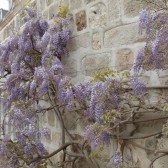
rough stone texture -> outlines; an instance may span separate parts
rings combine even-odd
[[[131,17],[138,16],[139,12],[142,10],[144,5],[143,6],[142,1],[134,0],[124,0],[124,13],[127,17]]]
[[[116,69],[125,70],[131,69],[134,61],[134,55],[132,51],[133,50],[131,50],[127,48],[123,49],[122,49],[118,51],[117,52],[116,57],[117,63],[116,61],[116,65],[118,68]]]
[[[55,4],[53,4],[49,9],[49,18],[50,20],[53,19],[57,11],[58,11],[59,5]]]
[[[80,0],[70,0],[70,10],[77,9],[81,7],[82,3]]]
[[[84,3],[87,4],[92,3],[90,2],[95,2],[95,0],[84,0]]]
[[[109,17],[109,21],[112,21],[118,19],[120,16],[120,1],[118,0],[108,0],[108,9]]]
[[[102,69],[108,67],[109,63],[110,65],[111,59],[111,53],[109,53],[105,52],[105,53],[94,54],[88,55],[83,58],[81,62],[82,69],[85,71],[86,75],[90,75],[94,73],[93,72],[99,69]]]
[[[77,74],[77,68],[76,70],[77,65],[75,64],[77,64],[77,60],[76,59],[68,58],[70,59],[67,58],[62,60],[64,66],[65,72],[66,74],[72,77],[75,77]]]
[[[47,112],[45,112],[42,117],[43,119],[43,123],[47,123]]]
[[[48,19],[48,10],[45,10],[42,15],[43,15],[44,20],[45,19]]]
[[[161,157],[161,158],[156,160],[153,165],[153,168],[167,168],[167,166],[168,156],[165,156]]]
[[[82,34],[78,36],[71,38],[69,42],[68,41],[68,46],[67,46],[69,51],[75,51],[80,48],[86,48],[90,46],[90,34],[89,33],[85,33],[83,34]]]
[[[9,28],[9,36],[13,35],[13,31],[14,31],[15,24],[14,20],[10,23]]]
[[[15,21],[15,28],[18,29],[19,29],[20,25],[20,20],[19,16],[16,16]]]
[[[93,72],[98,69],[114,66],[123,66],[118,69],[126,69],[131,67],[126,65],[128,63],[132,64],[134,55],[133,53],[137,53],[138,49],[141,48],[144,41],[144,36],[138,35],[138,25],[136,21],[139,11],[142,7],[137,0],[62,0],[63,5],[64,4],[70,5],[70,11],[74,17],[74,21],[73,26],[74,30],[71,34],[71,38],[68,44],[68,47],[70,51],[70,55],[62,60],[64,63],[69,74],[76,79],[82,79],[83,75],[88,79]],[[49,111],[42,117],[42,125],[48,127],[51,134],[50,138],[44,141],[47,148],[51,152],[61,145],[61,133],[58,120],[53,112]],[[133,157],[133,160],[129,168],[147,168],[155,155],[144,150],[131,145],[127,147],[129,155]],[[77,115],[69,112],[64,114],[65,123],[67,128],[72,132],[75,139],[80,141],[82,137],[77,133],[84,135],[83,131],[86,124],[77,119]],[[42,13],[44,18],[48,19],[52,22],[53,17],[58,10],[59,6],[59,0],[37,0],[41,5],[38,10]],[[133,136],[141,136],[161,130],[164,121],[160,122],[156,121],[154,122],[147,122],[139,124],[136,132]],[[168,85],[168,72],[162,72],[164,71],[158,73],[157,79],[152,71],[149,75],[141,77],[150,84],[157,83],[161,85]],[[0,36],[1,42],[11,35],[11,28],[12,18],[5,26],[0,29]],[[135,140],[136,143],[151,148],[155,148],[156,144],[156,139],[147,139]],[[163,157],[154,162],[154,168],[167,168],[167,158]],[[137,115],[137,119],[149,119],[163,116],[162,112],[155,115],[147,114],[140,116]],[[20,20],[22,16],[19,12],[17,15],[13,15],[15,22],[15,26],[21,27],[24,23]],[[106,153],[110,153],[112,155],[117,149],[117,147],[113,149],[112,145],[107,147]],[[167,140],[166,140],[160,144],[160,149],[168,150]],[[78,167],[89,167],[82,160],[78,160]],[[61,155],[52,157],[52,161],[56,162],[61,160]],[[153,95],[149,97],[150,101],[156,101],[154,96],[158,94],[152,90]],[[129,124],[130,133],[135,129],[134,125]],[[71,73],[76,70],[83,72],[81,73]],[[113,166],[110,162],[109,167]],[[127,135],[125,131],[123,135]],[[3,20],[0,25],[0,27],[3,23]],[[76,122],[78,125],[76,128]],[[101,166],[102,168],[107,166]],[[80,82],[82,81],[76,80]]]
[[[105,33],[104,42],[104,46],[107,47],[112,47],[121,45],[125,45],[132,44],[140,42],[144,42],[144,36],[138,34],[138,24],[136,23],[137,24],[132,24],[121,26],[114,28],[111,29],[106,31]]]
[[[90,8],[89,15],[89,24],[91,28],[96,28],[105,27],[107,23],[107,9],[105,4],[103,3],[98,3],[96,4]]]
[[[49,111],[48,114],[48,123],[49,125],[54,127],[55,125],[55,115],[54,111]]]
[[[162,77],[164,78],[160,78],[160,82],[161,86],[168,86],[168,77]]]
[[[79,12],[76,14],[76,21],[77,31],[80,31],[86,28],[87,26],[86,16],[86,12],[83,10]]]
[[[41,11],[42,10],[44,10],[45,9],[46,1],[47,0],[40,0]]]
[[[101,37],[99,32],[93,34],[92,43],[92,48],[96,50],[102,49],[101,48]]]
[[[58,146],[62,145],[61,144],[61,133],[59,132],[52,132],[52,143],[53,143]]]
[[[46,3],[48,7],[52,2],[53,4],[53,0],[46,0]]]
[[[65,127],[69,130],[75,130],[76,129],[76,125],[77,115],[76,114],[72,112],[73,113],[69,112],[65,112],[63,116],[64,124],[65,122]]]

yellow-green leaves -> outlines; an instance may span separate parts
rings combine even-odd
[[[168,105],[165,105],[163,108],[163,112],[168,112]]]
[[[113,111],[108,111],[100,118],[106,123],[111,123],[115,121],[119,116],[119,113],[115,110],[111,110]]]
[[[106,69],[98,71],[95,72],[93,76],[94,79],[92,80],[97,81],[104,81],[108,78],[118,78],[122,79],[124,78],[129,79],[130,77],[130,71],[124,70],[126,71],[121,71],[113,70],[109,68]]]
[[[67,5],[62,5],[62,7],[61,5],[59,9],[60,11],[60,15],[62,18],[66,17],[67,13],[68,15],[69,9]]]

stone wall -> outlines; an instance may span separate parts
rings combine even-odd
[[[139,12],[144,6],[136,0],[61,0],[37,0],[37,10],[42,13],[43,17],[47,19],[52,23],[52,20],[60,5],[60,1],[64,4],[68,5],[73,16],[74,20],[71,26],[72,31],[71,38],[68,44],[69,56],[63,59],[63,62],[66,68],[66,73],[71,76],[75,83],[87,80],[91,77],[94,71],[108,67],[121,70],[131,69],[138,50],[144,46],[145,36],[138,33],[138,16]],[[50,139],[44,141],[49,151],[52,151],[60,145],[60,139],[61,139],[59,122],[55,116],[54,112],[51,111],[41,116],[41,125],[48,127],[51,133]],[[20,18],[20,10],[23,7],[26,0],[16,1],[17,6],[5,17],[7,18],[0,23],[0,42],[4,41],[9,36],[13,33],[11,30],[15,27],[20,27],[22,24]],[[168,73],[164,71],[153,72],[149,71],[142,74],[143,78],[150,87],[165,86],[168,82]],[[65,113],[64,117],[66,125],[76,140],[80,140],[83,133],[84,126],[80,124],[80,120],[76,114]],[[139,148],[135,148],[130,145],[127,150],[133,152],[134,162],[131,167],[147,168],[152,160],[151,154]],[[150,138],[146,140],[137,140],[136,143],[146,146],[155,147],[158,140]],[[160,123],[148,123],[143,129],[143,131],[148,129],[150,130],[161,129]],[[155,168],[167,168],[164,159],[155,163]],[[112,152],[113,147],[109,148],[108,153]],[[163,139],[163,143],[168,149],[168,146]],[[53,161],[60,158],[52,157]],[[153,90],[151,94],[155,94],[155,90]],[[80,167],[84,167],[82,161]],[[141,130],[136,134],[141,134]]]

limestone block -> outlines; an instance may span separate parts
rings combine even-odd
[[[14,24],[14,20],[10,23],[9,28],[9,36],[13,35],[14,28],[15,22]]]
[[[52,2],[53,4],[53,0],[46,0],[46,3],[48,7]]]
[[[75,130],[76,129],[77,115],[73,112],[66,111],[63,116],[64,123],[66,128],[69,130]]]
[[[139,12],[143,9],[144,5],[143,6],[142,1],[134,0],[124,0],[124,14],[128,17],[133,17],[138,16]]]
[[[20,17],[18,16],[16,16],[15,21],[15,28],[18,29],[20,28]]]
[[[90,46],[90,34],[88,33],[84,33],[80,35],[72,38],[70,39],[67,45],[68,50],[71,51],[75,51],[80,48],[86,48]]]
[[[96,0],[84,0],[84,3],[87,4],[88,4],[95,1]]]
[[[168,84],[168,77],[162,77],[164,78],[159,78],[160,84],[162,86],[167,86]]]
[[[158,70],[158,75],[161,86],[165,86],[168,85],[168,70]]]
[[[45,10],[42,15],[43,15],[43,18],[48,20],[48,10]]]
[[[112,21],[118,19],[120,16],[120,1],[118,0],[108,0],[108,9],[109,17],[109,21]]]
[[[151,161],[150,160],[148,157],[148,156],[145,150],[137,147],[133,145],[129,145],[128,147],[129,147],[132,159],[132,162],[134,166],[130,166],[130,168],[132,167],[132,168],[136,167],[137,168],[148,168],[150,164]],[[135,141],[135,143],[140,145],[143,146],[144,146],[144,142],[145,142],[142,138],[141,140],[133,140],[133,142]],[[141,136],[139,135],[137,134],[137,136]]]
[[[105,27],[107,23],[107,9],[105,4],[103,3],[98,3],[96,4],[90,8],[89,13],[89,21],[90,27],[94,29],[94,28],[98,28]]]
[[[76,9],[80,8],[82,4],[81,0],[70,0],[70,10]]]
[[[161,138],[159,139],[158,140],[157,149],[160,150],[168,150],[168,143],[167,138]]]
[[[46,112],[42,115],[43,123],[47,123],[47,112]]]
[[[44,0],[40,0],[40,7],[42,11],[44,10],[46,5],[46,1]]]
[[[86,28],[87,27],[86,14],[85,10],[83,10],[79,12],[76,14],[76,21],[77,31],[80,31]]]
[[[59,132],[52,132],[52,143],[55,145],[60,146],[61,144],[61,133]]]
[[[54,111],[49,111],[48,114],[48,124],[53,127],[55,126],[55,122],[56,118],[55,120],[56,117]]]
[[[136,23],[132,24],[121,26],[114,28],[111,29],[106,31],[105,33],[104,40],[104,46],[107,47],[111,47],[109,48],[116,46],[123,45],[132,44],[140,42],[144,42],[145,41],[145,37],[143,35],[139,35],[138,30],[138,25],[139,24]]]
[[[81,62],[81,66],[84,71],[85,71],[86,75],[92,75],[94,71],[99,70],[97,69],[102,69],[108,67],[111,61],[111,53],[105,52],[106,53],[91,54],[84,57]]]
[[[77,75],[77,60],[70,57],[68,58],[66,58],[62,60],[62,62],[64,66],[65,73],[69,76],[74,77]]]
[[[94,33],[92,39],[92,48],[95,50],[97,50],[101,49],[101,38],[100,33],[96,32],[98,33]]]
[[[134,61],[134,55],[131,49],[127,48],[123,48],[125,49],[118,50],[116,56],[116,63],[117,69],[122,70],[126,70],[131,69]]]
[[[154,168],[167,168],[168,166],[168,156],[167,155],[162,157],[161,157],[154,162],[153,167]]]
[[[50,20],[54,18],[56,13],[58,12],[59,6],[58,4],[54,4],[50,6],[52,7],[49,8],[49,18]]]

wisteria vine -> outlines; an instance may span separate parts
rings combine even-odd
[[[161,10],[154,14],[145,9],[141,13],[139,21],[139,33],[147,32],[146,45],[139,53],[135,61],[134,68],[134,77],[131,77],[129,71],[116,71],[109,69],[98,71],[94,74],[93,79],[83,84],[73,84],[70,78],[64,74],[64,67],[61,62],[61,58],[68,55],[68,51],[66,46],[70,36],[69,24],[72,18],[66,6],[61,6],[55,17],[54,25],[50,25],[41,16],[37,16],[36,10],[29,7],[24,8],[26,12],[23,20],[26,22],[21,32],[17,31],[14,36],[10,37],[6,43],[0,46],[0,68],[2,84],[1,87],[1,97],[3,105],[3,111],[1,111],[1,127],[0,150],[0,166],[3,168],[13,167],[12,168],[26,167],[35,168],[46,168],[50,162],[49,158],[63,151],[62,164],[64,168],[66,162],[70,162],[73,168],[75,167],[77,158],[85,158],[90,168],[100,168],[99,164],[94,160],[99,158],[101,152],[98,154],[90,153],[88,149],[88,142],[95,148],[100,145],[110,144],[111,139],[121,140],[140,139],[145,137],[135,137],[136,123],[146,122],[154,120],[158,120],[158,118],[149,120],[139,120],[139,116],[144,113],[159,112],[168,111],[166,104],[167,99],[158,100],[157,104],[151,104],[144,98],[149,96],[146,86],[138,80],[138,75],[141,69],[149,70],[154,69],[167,69],[167,28],[168,14],[166,10]],[[52,109],[60,122],[62,133],[62,146],[50,153],[46,149],[41,140],[41,136],[50,137],[48,129],[39,127],[38,114],[48,112]],[[66,127],[62,116],[65,111],[74,112],[81,116],[89,123],[86,127],[84,142],[82,143],[73,140],[68,131]],[[121,153],[114,152],[113,156],[115,168],[123,164],[124,159]],[[78,153],[72,153],[66,148],[76,145]],[[126,127],[131,124],[135,124],[135,129],[130,131]],[[67,133],[72,139],[69,143],[64,140]],[[50,105],[48,108],[41,105],[41,101],[44,101]],[[147,137],[153,136],[160,133],[156,132],[146,136]],[[7,132],[7,126],[11,126],[11,130]],[[71,156],[73,159],[67,160],[67,155]],[[159,153],[167,153],[164,151],[156,151]],[[163,130],[167,130],[166,125]],[[144,99],[140,98],[143,94]],[[123,133],[127,131],[127,135]],[[159,118],[161,120],[166,118]]]

